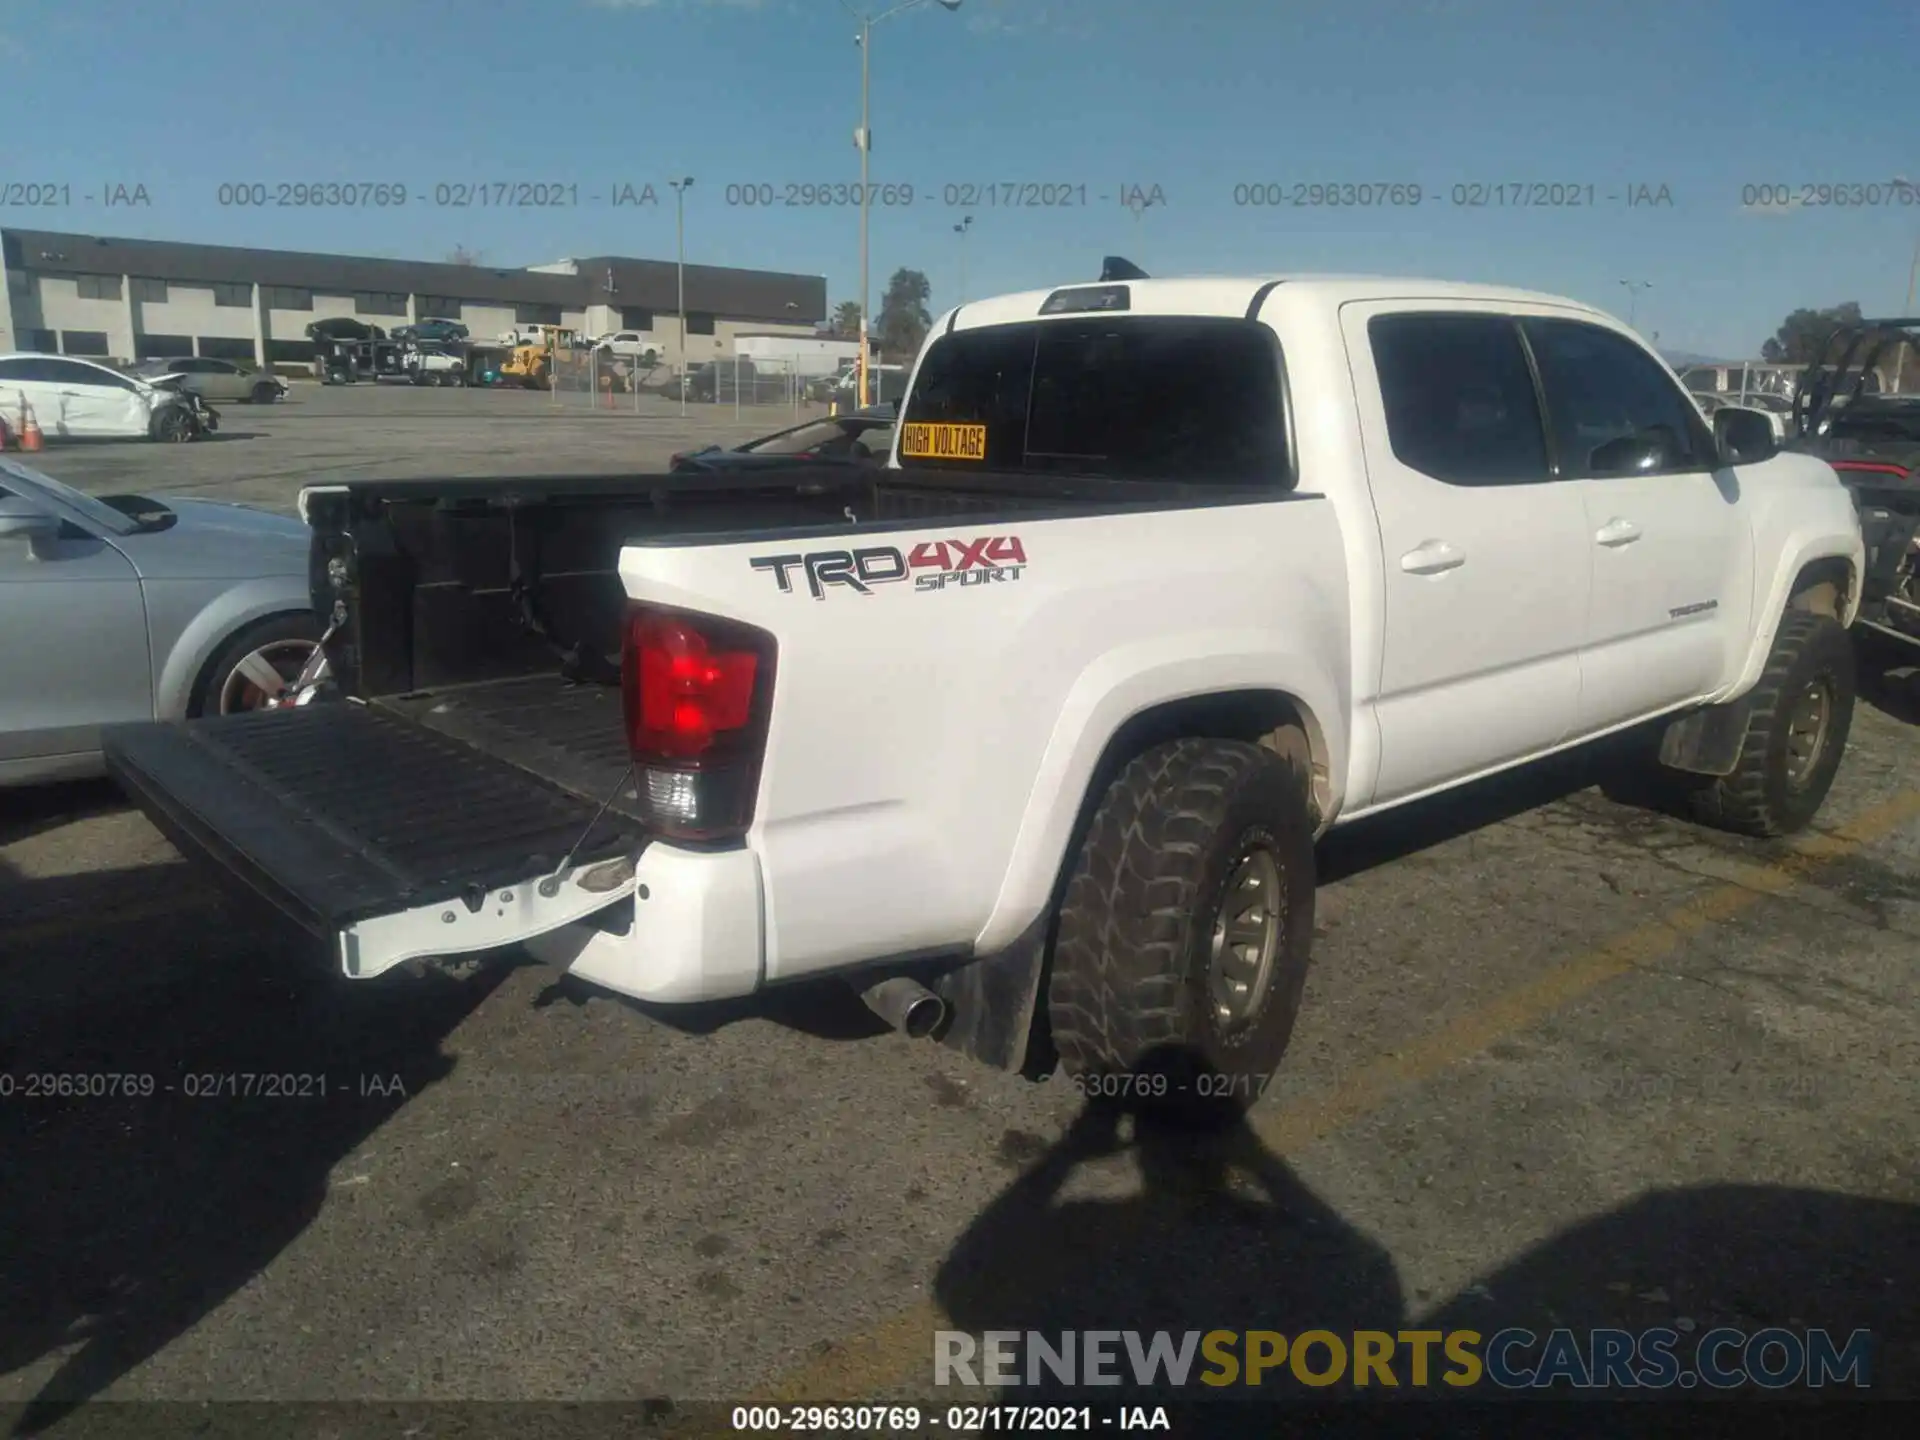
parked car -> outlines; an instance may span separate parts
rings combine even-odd
[[[304,329],[308,339],[316,342],[339,341],[360,342],[388,339],[383,327],[350,317],[336,316],[309,322]]]
[[[869,367],[868,382],[871,403],[899,402],[905,394],[910,373],[908,367],[896,365],[877,365]],[[830,402],[844,409],[858,404],[858,381],[857,370],[850,370],[833,387],[828,397]]]
[[[688,400],[707,403],[735,403],[737,390],[739,399],[750,403],[756,392],[757,371],[751,360],[744,358],[729,358],[724,360],[709,361],[692,368],[686,375],[686,395]]]
[[[602,352],[636,360],[657,362],[660,354],[658,344],[640,332],[621,331],[611,333],[591,342],[591,348]]]
[[[891,450],[897,417],[896,406],[889,404],[837,416],[807,421],[730,449],[712,446],[671,456],[670,470],[681,473],[755,469],[801,464],[844,463],[884,466]]]
[[[80,777],[101,772],[100,729],[119,722],[227,714],[269,707],[290,697],[303,668],[320,664],[308,576],[309,532],[297,519],[205,499],[87,496],[9,457],[0,459],[0,749],[0,786]]]
[[[0,354],[0,409],[8,410],[17,425],[22,402],[28,406],[48,439],[148,438],[166,441],[193,440],[217,426],[218,416],[201,401],[168,385],[125,373],[95,361],[40,353]]]
[[[444,343],[463,341],[469,338],[469,328],[459,321],[440,318],[430,318],[395,328],[390,338],[401,341]]]
[[[465,357],[432,345],[416,346],[404,355],[402,363],[411,383],[418,385],[428,385],[462,387],[467,383],[468,369]]]
[[[1820,808],[1844,753],[1854,702],[1850,621],[1864,554],[1849,496],[1825,461],[1777,451],[1760,416],[1729,411],[1714,429],[1632,329],[1585,304],[1527,291],[1423,281],[1261,276],[1081,284],[975,302],[936,320],[900,415],[896,459],[882,470],[538,479],[343,481],[302,493],[326,589],[354,639],[331,655],[345,703],[291,711],[285,744],[268,751],[246,717],[127,728],[108,739],[109,761],[141,805],[210,867],[237,870],[321,940],[339,974],[366,979],[414,958],[524,947],[584,980],[652,1002],[710,1001],[809,978],[844,978],[890,1023],[1017,1071],[1042,1014],[1067,1073],[1152,1105],[1240,1109],[1262,1094],[1290,1041],[1314,936],[1314,841],[1325,832],[1615,732],[1647,733],[1646,766],[1722,829],[1772,835],[1804,828]]]
[[[287,392],[287,385],[277,376],[251,365],[205,357],[178,357],[139,362],[126,373],[153,383],[178,378],[181,388],[192,390],[208,401],[267,404],[283,399]]]

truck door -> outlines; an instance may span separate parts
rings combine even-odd
[[[1753,578],[1752,532],[1735,471],[1720,464],[1713,436],[1664,366],[1629,337],[1590,322],[1542,317],[1523,322],[1545,393],[1562,475],[1576,483],[1582,495],[1592,582],[1582,666],[1581,731],[1598,731],[1653,715],[1715,692],[1732,669],[1734,642],[1747,634]]]
[[[1382,547],[1384,631],[1376,710],[1381,738],[1381,765],[1371,805],[1405,798],[1553,747],[1574,731],[1580,694],[1579,648],[1585,625],[1590,570],[1580,487],[1554,480],[1536,393],[1516,317],[1454,301],[1416,312],[1399,303],[1344,306],[1343,326],[1354,375],[1368,479]]]

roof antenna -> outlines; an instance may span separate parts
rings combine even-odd
[[[1125,258],[1117,256],[1106,256],[1099,279],[1103,282],[1142,280],[1150,278],[1147,273]]]

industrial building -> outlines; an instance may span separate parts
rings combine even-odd
[[[320,319],[346,315],[387,328],[429,318],[461,320],[476,340],[489,340],[520,325],[541,323],[571,327],[588,336],[635,330],[654,340],[667,364],[695,366],[733,353],[737,333],[811,335],[828,310],[825,277],[692,265],[685,266],[686,352],[681,354],[676,263],[603,255],[517,269],[129,239],[7,228],[0,231],[5,283],[0,305],[0,351],[23,350],[125,360],[195,355],[277,366],[305,365],[314,357],[306,326]]]

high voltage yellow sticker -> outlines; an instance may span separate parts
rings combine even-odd
[[[987,429],[984,425],[938,424],[907,424],[903,430],[900,452],[904,457],[972,460],[981,461],[985,460]]]

